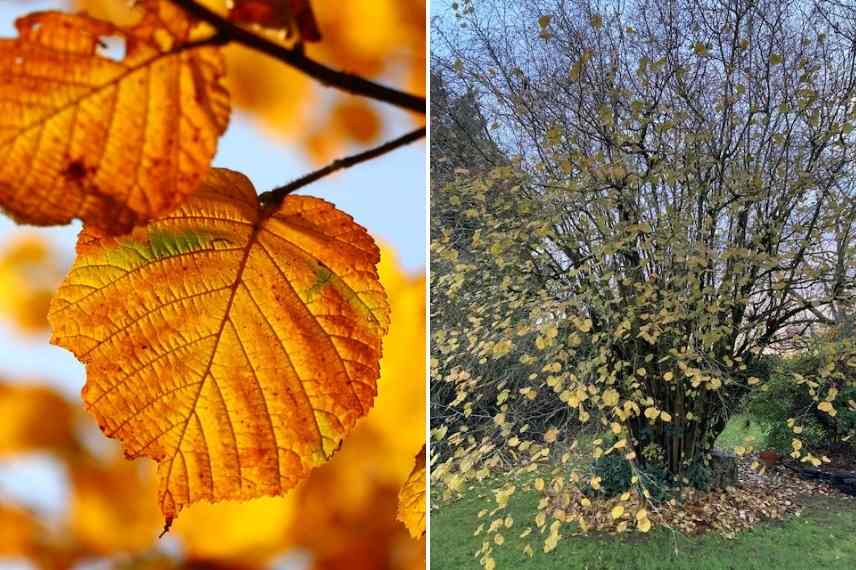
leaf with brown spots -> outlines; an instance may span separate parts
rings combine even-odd
[[[314,197],[288,196],[279,207],[262,208],[249,180],[237,172],[212,168],[202,187],[176,210],[123,237],[102,237],[85,228],[78,241],[78,257],[52,302],[49,318],[53,328],[53,342],[72,350],[88,368],[83,400],[107,435],[121,440],[127,457],[148,456],[158,461],[160,505],[168,526],[184,505],[201,500],[214,501],[283,494],[332,456],[356,422],[374,404],[383,336],[389,326],[389,306],[375,269],[380,252],[367,232],[330,204]]]
[[[122,27],[86,16],[51,12],[34,13],[16,20],[18,38],[0,40],[0,78],[4,94],[0,102],[0,151],[5,159],[0,170],[0,206],[18,222],[40,225],[64,224],[77,217],[110,233],[120,233],[170,210],[197,188],[216,150],[217,140],[227,126],[230,112],[229,96],[223,85],[224,63],[218,47],[193,45],[193,25],[186,15],[166,0],[146,0],[142,18],[134,26]],[[123,41],[127,52],[121,61],[99,53],[109,37]]]

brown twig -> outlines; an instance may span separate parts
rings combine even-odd
[[[307,57],[300,49],[292,49],[266,39],[224,18],[215,12],[193,0],[171,0],[192,16],[213,26],[219,35],[225,36],[231,41],[263,53],[297,69],[325,85],[353,94],[366,97],[391,104],[405,109],[424,114],[426,110],[425,98],[421,97],[378,84],[353,74],[332,69]]]
[[[375,158],[420,139],[424,137],[426,133],[425,127],[421,127],[415,130],[381,145],[360,153],[336,160],[324,167],[291,182],[285,185],[263,193],[258,197],[267,209],[278,207],[287,196],[297,190],[335,172]]]

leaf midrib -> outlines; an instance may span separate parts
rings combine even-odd
[[[242,282],[242,277],[253,246],[261,229],[261,221],[253,225],[253,230],[249,237],[244,255],[240,261],[234,282],[230,287],[231,291],[218,329],[214,336],[214,341],[210,357],[201,376],[199,387],[194,397],[177,442],[174,451],[171,455],[168,469],[164,481],[165,493],[171,493],[169,485],[175,460],[179,453],[190,422],[191,417],[195,414],[196,408],[211,371],[214,359],[217,352],[222,335],[225,330],[236,294]]]

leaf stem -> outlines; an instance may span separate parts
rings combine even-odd
[[[425,137],[426,130],[423,126],[388,142],[363,152],[335,160],[323,168],[310,173],[287,184],[261,194],[259,198],[266,208],[277,208],[287,196],[297,190],[335,172],[375,158]]]
[[[391,104],[418,113],[425,114],[426,110],[425,98],[408,93],[370,81],[360,76],[332,69],[307,57],[300,49],[292,49],[266,39],[230,21],[194,0],[171,0],[192,16],[213,26],[219,35],[224,35],[230,40],[267,55],[297,69],[325,85],[353,94],[366,97]]]

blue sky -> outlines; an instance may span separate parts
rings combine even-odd
[[[426,255],[426,145],[420,142],[324,179],[302,191],[329,200],[351,215],[377,239],[393,247],[404,267],[414,273],[424,271]],[[251,179],[259,192],[284,184],[320,166],[309,162],[298,148],[265,132],[248,116],[235,111],[228,130],[221,140],[214,164],[243,172]],[[69,352],[49,345],[47,335],[24,338],[0,321],[0,380],[7,382],[38,382],[56,387],[74,401],[79,401],[79,391],[84,382],[84,369]],[[9,498],[20,500],[40,510],[55,511],[64,501],[66,491],[61,474],[49,460],[40,456],[0,461],[0,499]],[[19,227],[0,213],[0,248],[17,233],[33,232],[48,239],[70,264],[80,224],[57,228]],[[22,13],[61,6],[61,2],[0,0],[0,37],[15,36],[13,19]],[[404,112],[391,109],[385,112],[384,140],[403,134],[416,126]],[[1,561],[0,568],[12,568]],[[354,148],[349,153],[364,149]]]

